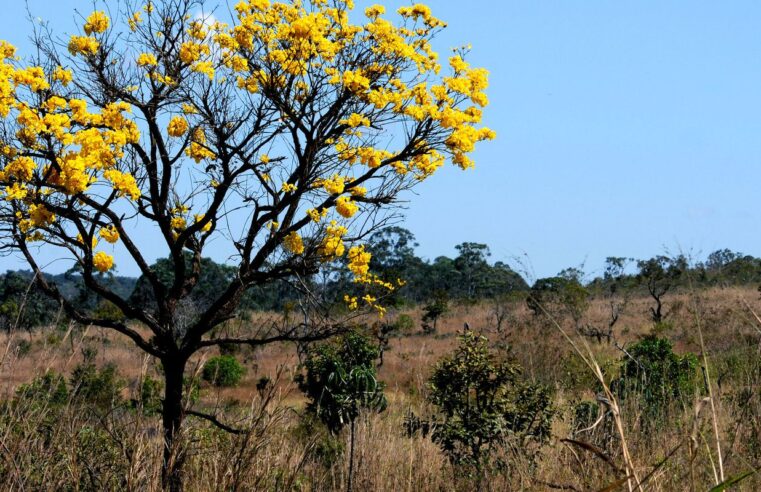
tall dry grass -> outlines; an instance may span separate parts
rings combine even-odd
[[[393,339],[378,376],[386,383],[390,407],[382,414],[364,414],[357,424],[355,490],[424,491],[470,490],[474,482],[454,468],[428,435],[406,435],[404,421],[409,411],[424,417],[434,414],[425,402],[426,381],[435,362],[454,347],[464,322],[487,335],[496,350],[509,350],[524,368],[523,377],[553,386],[556,411],[551,441],[540,449],[535,460],[527,459],[518,448],[500,450],[510,467],[492,472],[481,484],[487,490],[653,490],[658,491],[707,490],[724,479],[757,469],[761,461],[761,323],[755,315],[761,308],[756,291],[736,288],[676,294],[668,299],[673,310],[668,323],[657,332],[673,341],[677,350],[696,352],[707,369],[706,388],[686,404],[675,403],[654,428],[641,425],[642,402],[632,398],[619,402],[608,386],[628,345],[654,330],[647,318],[647,299],[634,299],[616,327],[616,344],[599,344],[574,332],[572,321],[559,316],[535,317],[521,304],[512,305],[502,331],[497,333],[492,304],[455,306],[440,323],[438,334],[424,335],[416,331]],[[140,408],[140,382],[147,376],[158,377],[156,362],[146,359],[123,338],[92,328],[70,327],[0,335],[0,347],[7,347],[0,366],[0,490],[160,490],[161,429],[158,416]],[[283,344],[236,354],[249,370],[238,388],[218,389],[203,386],[194,408],[214,413],[221,421],[248,430],[239,436],[223,432],[207,421],[189,417],[183,437],[188,454],[187,490],[342,490],[346,482],[346,434],[333,437],[303,418],[303,399],[291,383],[297,360],[294,346]],[[123,383],[118,404],[104,409],[70,397],[58,405],[39,397],[18,397],[18,388],[49,369],[68,376],[89,351],[98,365],[116,363]],[[600,422],[583,429],[574,427],[574,413],[580,401],[596,402]],[[594,301],[586,314],[590,322],[604,321],[606,305]],[[761,478],[754,474],[740,482],[734,490],[760,490]],[[255,388],[262,375],[278,381],[263,393]],[[408,312],[419,325],[420,312]],[[211,351],[195,361],[199,367]]]

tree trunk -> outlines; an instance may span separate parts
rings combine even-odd
[[[186,361],[179,359],[166,359],[162,361],[165,374],[165,391],[162,412],[162,417],[164,436],[164,451],[162,469],[162,485],[164,490],[172,492],[179,492],[183,491],[182,472],[185,456],[179,439],[181,426],[184,417],[183,400],[183,380]]]
[[[354,456],[355,434],[355,420],[351,418],[350,431],[350,454],[348,475],[347,486],[347,492],[352,492],[353,482]]]

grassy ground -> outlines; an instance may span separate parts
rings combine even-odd
[[[391,339],[378,377],[386,383],[389,406],[382,414],[363,415],[358,422],[355,490],[470,490],[476,482],[451,466],[429,436],[405,436],[404,421],[409,412],[426,417],[434,411],[425,403],[426,382],[436,361],[454,348],[464,323],[487,336],[496,349],[507,347],[523,368],[523,377],[551,386],[557,411],[551,440],[530,459],[524,449],[500,449],[510,467],[492,472],[481,483],[483,490],[601,490],[627,476],[627,463],[647,490],[707,490],[720,481],[761,467],[761,323],[752,313],[761,313],[758,291],[748,288],[727,288],[667,296],[668,323],[655,327],[648,317],[649,299],[633,298],[614,328],[614,344],[576,335],[576,326],[605,326],[610,312],[607,301],[593,301],[581,319],[574,320],[560,309],[552,311],[557,325],[546,317],[536,317],[522,304],[485,302],[454,307],[439,322],[436,334],[422,334],[419,309],[406,312],[415,321],[413,330]],[[292,382],[298,362],[294,345],[279,344],[235,354],[248,370],[239,387],[218,389],[203,385],[195,407],[205,409],[226,422],[251,429],[247,435],[229,436],[200,419],[187,419],[188,490],[343,490],[346,476],[346,434],[333,438],[317,425],[305,423],[301,415],[304,401]],[[84,408],[71,402],[58,406],[27,400],[3,406],[0,422],[0,481],[3,489],[157,490],[161,447],[159,420],[155,414],[120,408]],[[624,457],[621,436],[610,416],[593,430],[572,433],[573,411],[581,400],[595,401],[600,385],[560,330],[564,331],[588,359],[596,361],[607,383],[616,373],[627,346],[653,332],[672,341],[677,353],[694,352],[708,361],[707,376],[714,396],[712,409],[705,391],[673,409],[651,429],[641,427],[642,402],[631,400],[621,403],[620,421],[629,458]],[[99,367],[112,362],[118,367],[124,401],[137,398],[140,382],[147,376],[158,378],[158,367],[123,338],[94,328],[51,329],[0,336],[0,390],[5,401],[12,401],[17,387],[49,369],[68,376],[88,352]],[[268,315],[260,315],[230,329],[247,332],[264,323]],[[754,474],[739,484],[736,490],[759,490],[761,479]],[[264,375],[278,382],[270,391],[257,391],[256,384]],[[208,351],[193,361],[198,371],[205,359],[217,353]],[[496,311],[506,314],[500,331],[496,330]],[[611,490],[627,490],[634,482],[625,480]],[[718,433],[721,463],[715,437]]]

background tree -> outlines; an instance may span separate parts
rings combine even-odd
[[[36,327],[48,324],[54,321],[56,315],[59,310],[57,304],[37,289],[32,274],[24,274],[20,272],[8,272],[0,277],[0,329],[10,332],[14,329],[23,329],[30,330]]]
[[[561,272],[555,277],[537,279],[529,291],[526,302],[530,310],[537,316],[548,314],[560,318],[561,316],[571,318],[575,330],[580,330],[582,326],[582,320],[589,306],[590,291],[580,282],[583,275],[579,269],[570,268]]]
[[[445,291],[440,291],[435,293],[431,301],[423,307],[423,313],[422,320],[423,324],[422,328],[425,333],[435,333],[437,329],[437,323],[440,318],[449,311],[449,300]]]
[[[204,11],[202,0],[154,0],[141,7],[129,1],[111,3],[114,20],[100,10],[83,19],[82,32],[70,37],[65,53],[46,28],[33,32],[37,53],[23,62],[8,43],[0,43],[0,147],[1,173],[0,234],[5,252],[23,255],[36,276],[37,287],[56,300],[73,320],[118,331],[161,362],[165,381],[162,414],[165,444],[163,478],[165,488],[181,490],[185,451],[178,438],[186,412],[184,373],[189,358],[200,349],[226,344],[259,345],[282,340],[316,340],[340,331],[342,324],[319,305],[303,280],[342,256],[358,283],[372,290],[392,287],[367,271],[371,256],[359,242],[388,218],[387,208],[402,193],[433,174],[448,159],[465,170],[473,165],[467,155],[478,141],[494,138],[494,131],[477,127],[486,103],[487,71],[468,66],[461,49],[450,58],[445,77],[430,42],[444,26],[423,4],[397,10],[396,25],[385,18],[382,6],[368,8],[360,25],[348,22],[353,1],[343,0],[275,3],[261,0],[241,1],[227,24],[199,16]],[[304,317],[286,327],[266,327],[250,337],[214,337],[214,328],[233,318],[247,290],[285,279],[302,286]],[[40,250],[78,266],[86,290],[115,305],[124,315],[119,320],[92,315],[67,299],[41,269]],[[185,308],[202,279],[204,254],[212,243],[235,270],[208,305],[190,314]],[[102,282],[99,275],[115,268],[112,249],[118,246],[118,263],[138,269],[151,290],[156,309],[146,309]],[[173,276],[166,283],[145,255],[145,244],[162,250]],[[349,308],[377,307],[378,293],[346,298]]]
[[[598,326],[588,323],[580,330],[582,334],[596,339],[601,344],[603,337],[610,344],[613,339],[613,329],[624,312],[634,291],[632,279],[626,273],[626,268],[633,260],[629,258],[617,257],[607,257],[603,277],[596,279],[590,284],[589,288],[595,295],[604,299],[609,309],[608,319],[604,326]]]
[[[687,260],[682,256],[672,258],[660,255],[647,260],[641,260],[636,263],[639,271],[638,276],[639,281],[645,285],[650,296],[655,302],[655,306],[650,308],[652,320],[656,323],[660,323],[668,315],[663,310],[663,298],[676,284],[678,280],[687,268]]]
[[[483,290],[483,285],[489,276],[485,275],[489,268],[487,259],[492,255],[487,245],[479,243],[465,242],[455,247],[459,254],[454,260],[454,268],[459,274],[458,282],[460,289],[460,294],[466,299],[476,299],[479,291]]]

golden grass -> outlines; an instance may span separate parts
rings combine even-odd
[[[570,424],[573,406],[582,399],[595,399],[595,379],[608,383],[623,352],[615,346],[577,337],[569,319],[557,317],[558,326],[533,316],[522,303],[514,306],[501,333],[496,333],[491,303],[455,307],[439,322],[437,334],[425,335],[418,331],[392,339],[378,377],[387,384],[389,410],[379,415],[364,415],[358,423],[355,490],[441,491],[465,490],[443,454],[427,436],[405,436],[402,423],[408,410],[424,416],[431,413],[425,402],[426,381],[436,361],[453,348],[465,322],[488,337],[495,347],[506,346],[524,368],[524,376],[553,386],[560,417],[554,421],[552,441],[541,449],[536,464],[513,459],[510,471],[489,477],[487,490],[548,490],[556,486],[571,490],[599,490],[629,474],[632,491],[641,481],[643,490],[708,490],[723,473],[727,478],[761,465],[761,381],[753,345],[761,346],[761,327],[752,312],[761,312],[758,292],[748,288],[729,288],[671,295],[667,300],[672,309],[665,335],[674,342],[676,350],[699,352],[708,366],[714,399],[710,402],[697,395],[693,404],[679,410],[653,434],[639,428],[637,402],[620,403],[619,432],[606,434],[603,425],[579,435],[571,435]],[[220,414],[230,422],[256,422],[248,439],[223,435],[205,423],[189,418],[187,436],[192,436],[188,469],[188,490],[343,490],[347,461],[340,458],[326,465],[315,454],[325,437],[318,434],[302,435],[299,413],[305,401],[291,383],[298,361],[293,344],[276,344],[256,349],[245,349],[237,356],[249,370],[240,387],[215,389],[204,386],[198,406],[219,409],[234,401],[240,406]],[[118,476],[119,487],[156,491],[159,487],[160,428],[156,416],[136,417],[133,411],[106,416],[78,415],[74,407],[59,416],[46,437],[38,432],[48,416],[46,409],[22,410],[7,406],[0,425],[3,463],[0,467],[0,488],[34,489],[42,474],[52,489],[84,485],[82,467],[92,466],[95,474]],[[126,384],[124,397],[134,397],[144,371],[156,376],[156,366],[120,335],[94,328],[44,331],[0,335],[0,346],[5,354],[0,362],[0,389],[7,400],[19,385],[50,369],[67,375],[81,360],[84,347],[97,348],[96,364],[116,363]],[[634,298],[616,326],[615,337],[620,348],[651,332],[647,298]],[[100,425],[111,430],[119,466],[98,469],[97,456],[82,452],[82,429]],[[282,368],[274,400],[263,409],[255,384],[261,376],[275,377]],[[594,300],[586,314],[586,323],[604,323],[607,318],[606,303]],[[587,450],[562,440],[568,438],[594,443],[621,471]],[[757,490],[761,480],[754,476],[742,482],[736,490]],[[31,350],[23,356],[16,353],[21,340],[31,342]],[[201,353],[192,361],[198,368],[215,350]],[[407,311],[420,327],[420,310]],[[579,351],[560,335],[559,329],[567,333]],[[719,466],[716,435],[722,452]],[[586,369],[580,355],[588,360]]]

